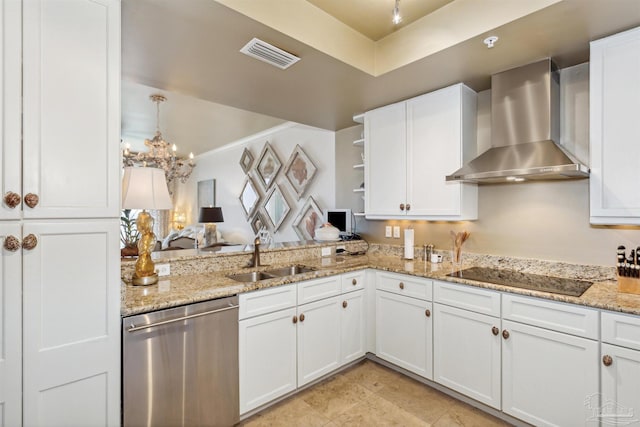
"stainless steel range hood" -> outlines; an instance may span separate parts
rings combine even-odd
[[[487,183],[533,180],[575,179],[588,178],[590,169],[576,161],[568,152],[554,142],[559,140],[559,91],[558,72],[549,58],[535,63],[493,75],[491,80],[492,134],[492,147],[457,171],[446,177],[446,181],[457,181]]]

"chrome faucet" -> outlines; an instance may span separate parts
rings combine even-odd
[[[256,237],[254,241],[254,250],[252,258],[248,266],[249,267],[258,267],[261,265],[260,260],[260,238]]]

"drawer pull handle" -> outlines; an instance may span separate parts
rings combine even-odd
[[[354,277],[354,279],[352,279],[352,285],[355,285],[353,286],[357,285],[357,281]]]
[[[34,208],[38,203],[39,202],[39,198],[36,194],[30,193],[29,193],[25,195],[24,200],[25,204],[30,208]]]
[[[410,204],[406,204],[406,211],[410,211],[411,207],[411,206]]]
[[[431,315],[431,311],[428,309],[426,309],[425,313],[426,317],[430,317]]]
[[[611,366],[613,362],[613,360],[611,356],[609,355],[604,355],[602,359],[604,365],[607,366]]]
[[[402,289],[404,289],[404,285],[405,286],[403,282],[400,282],[399,284],[399,288]]]
[[[34,249],[37,245],[38,241],[36,236],[34,234],[30,234],[23,238],[22,247],[25,249],[30,250]]]
[[[502,335],[505,340],[509,338],[510,337],[510,333],[505,329],[504,331],[503,329]]]
[[[493,335],[496,336],[499,334],[499,328],[495,326],[493,326],[491,332],[492,330]]]
[[[10,235],[5,238],[4,243],[4,248],[7,250],[11,252],[15,252],[19,249],[21,245],[19,239],[14,236]]]
[[[295,324],[299,321],[298,320],[297,316],[294,315],[292,319],[293,324]]]
[[[404,211],[405,209],[405,204],[403,203],[401,203],[400,206],[399,205],[401,211]]]
[[[12,209],[16,207],[20,204],[21,200],[21,196],[18,194],[10,191],[6,193],[4,197],[4,201],[7,206]]]
[[[300,314],[299,317],[300,322],[304,322],[305,318],[305,315],[304,314]]]
[[[344,307],[342,308],[347,308],[348,304],[347,301],[343,301],[342,306]]]

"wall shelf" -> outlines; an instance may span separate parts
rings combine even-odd
[[[353,169],[364,169],[364,164],[355,164],[357,165],[353,165]]]
[[[353,145],[356,146],[363,146],[364,144],[364,138],[363,138],[353,141]]]
[[[353,192],[356,193],[364,193],[365,191],[365,189],[363,188],[356,188],[358,189],[353,189]]]

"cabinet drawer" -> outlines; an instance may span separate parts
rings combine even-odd
[[[631,315],[607,312],[603,312],[601,318],[602,332],[602,341],[608,343],[630,348],[636,350],[640,350],[640,317]]]
[[[337,275],[329,277],[304,281],[297,284],[298,287],[297,300],[298,305],[304,304],[310,302],[341,294],[341,276]]]
[[[535,298],[524,297],[505,294],[502,300],[502,313],[503,319],[509,320],[582,337],[593,339],[598,339],[598,328],[599,314],[597,310],[580,307],[575,305],[543,300]]]
[[[436,281],[434,284],[434,302],[440,303],[496,317],[500,317],[500,294],[499,292],[462,285]]]
[[[432,292],[433,282],[429,280],[401,274],[389,273],[377,273],[376,278],[377,289],[383,290],[394,293],[424,300],[432,300]]]
[[[245,293],[239,294],[239,320],[292,307],[296,306],[296,284],[281,286]]]
[[[342,274],[341,280],[341,286],[342,293],[344,293],[359,290],[364,288],[365,280],[365,270]]]

